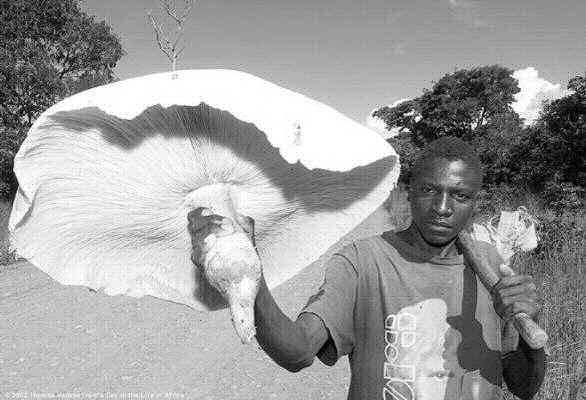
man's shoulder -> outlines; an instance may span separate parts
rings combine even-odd
[[[357,239],[346,245],[341,248],[337,253],[343,255],[349,255],[358,256],[364,254],[369,254],[381,250],[381,244],[385,243],[385,240],[383,239],[381,234],[376,234]]]
[[[357,239],[346,245],[338,251],[334,253],[332,257],[341,257],[351,264],[359,275],[367,270],[375,270],[382,265],[387,266],[388,263],[397,262],[400,257],[398,250],[391,240],[385,238],[386,233],[380,234],[372,235]]]
[[[488,263],[499,276],[500,274],[499,267],[504,261],[498,250],[496,246],[483,240],[475,240],[476,245],[484,258],[488,261]]]

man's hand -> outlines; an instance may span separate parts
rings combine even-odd
[[[522,311],[534,319],[539,309],[535,285],[531,277],[526,275],[515,275],[511,268],[505,265],[501,265],[500,270],[502,278],[492,291],[495,309],[500,316],[509,322],[505,323],[502,340],[502,350],[506,352],[505,356],[502,360],[503,366],[503,376],[509,391],[522,400],[531,400],[539,389],[544,379],[546,368],[546,357],[544,349],[532,349],[518,334],[511,321],[512,317]]]
[[[255,222],[253,218],[248,216],[245,216],[241,214],[236,214],[236,221],[243,230],[246,233],[254,247],[256,248],[255,235]]]
[[[539,307],[536,287],[531,276],[525,275],[515,275],[514,271],[506,265],[501,265],[500,270],[502,277],[492,290],[492,295],[495,309],[497,313],[503,320],[508,321],[512,319],[514,315],[521,313],[525,313],[534,319],[539,311]]]
[[[214,245],[218,237],[230,235],[234,233],[237,228],[231,219],[219,215],[213,214],[209,208],[200,207],[193,210],[188,213],[188,230],[191,236],[192,248],[192,261],[197,265],[202,265],[203,261],[203,257]],[[251,217],[247,217],[236,213],[236,221],[238,225],[249,237],[253,245],[255,245],[254,236],[254,221]]]

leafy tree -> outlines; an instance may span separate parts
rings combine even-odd
[[[479,156],[483,166],[484,172],[484,186],[491,186],[512,183],[515,177],[512,167],[518,164],[518,160],[512,150],[520,141],[524,131],[523,123],[520,117],[514,112],[508,113],[493,117],[489,122],[475,130],[475,134],[469,141],[475,149]]]
[[[583,76],[578,75],[568,81],[568,89],[574,91],[576,95],[582,98],[586,97],[586,71]]]
[[[586,132],[586,75],[577,76],[570,80],[567,87],[574,92],[557,100],[545,102],[540,116],[534,125],[525,129],[518,143],[512,150],[512,157],[523,162],[512,163],[516,183],[525,185],[535,191],[546,191],[552,202],[578,203],[570,198],[579,198],[586,185]]]
[[[516,80],[512,76],[513,70],[497,65],[456,70],[452,73],[445,75],[429,89],[425,89],[422,95],[412,100],[401,103],[394,107],[382,107],[373,114],[384,120],[388,129],[395,128],[411,131],[414,143],[419,146],[445,135],[450,135],[469,140],[484,126],[505,114],[514,114],[511,105],[514,100],[514,95],[520,91]]]
[[[20,130],[10,130],[0,127],[0,199],[5,199],[10,198],[10,196],[18,185],[16,178],[12,172],[14,155],[22,142],[22,138],[25,133]]]
[[[400,103],[394,107],[382,107],[372,114],[384,120],[388,129],[400,129],[401,135],[390,142],[397,147],[404,161],[401,179],[405,183],[409,177],[409,169],[416,152],[427,143],[442,136],[449,135],[459,137],[473,144],[480,154],[485,168],[488,184],[506,182],[509,176],[506,151],[512,143],[519,139],[515,137],[522,128],[522,122],[517,114],[510,108],[515,96],[520,90],[516,81],[512,76],[513,70],[497,65],[458,70],[443,76],[429,89],[425,89],[422,95],[414,99]]]
[[[419,150],[421,150],[413,142],[410,132],[406,131],[407,132],[401,132],[397,135],[388,139],[387,142],[390,143],[400,156],[401,168],[399,179],[400,182],[405,184],[409,182],[411,178],[411,171]]]
[[[0,163],[2,170],[0,185],[0,197],[8,199],[15,191],[14,178],[11,174],[13,157],[21,143],[27,130],[43,111],[62,98],[83,90],[115,80],[114,68],[124,53],[118,38],[105,22],[96,22],[94,18],[83,12],[75,0],[0,0],[0,129],[3,139],[0,143]]]

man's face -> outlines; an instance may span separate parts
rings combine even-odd
[[[412,217],[415,224],[424,240],[429,244],[436,247],[440,247],[449,243],[469,221],[474,212],[476,197],[481,182],[481,178],[476,171],[469,167],[462,160],[449,161],[445,159],[438,158],[429,161],[420,175],[413,178],[408,198],[410,202]]]

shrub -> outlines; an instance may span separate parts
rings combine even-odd
[[[11,207],[9,203],[0,202],[0,266],[7,265],[15,261],[16,260],[16,256],[15,252],[11,251],[9,246],[8,229],[8,222],[11,210]]]
[[[584,199],[585,191],[583,187],[574,185],[574,184],[567,182],[560,182],[555,180],[546,182],[542,192],[543,199],[549,207],[555,210],[563,212],[565,210],[576,210],[583,209],[584,205]]]

